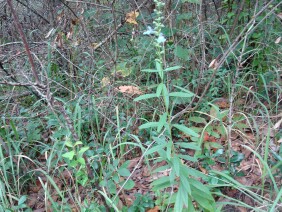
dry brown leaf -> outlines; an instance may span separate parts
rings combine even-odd
[[[278,14],[277,15],[281,20],[282,18],[282,13],[280,13]]]
[[[135,11],[130,12],[126,14],[126,22],[129,23],[136,25],[138,24],[136,20],[136,19],[139,15],[139,11],[138,13],[136,9]]]
[[[219,98],[221,99],[217,99],[215,102],[214,100],[214,104],[218,106],[219,108],[224,109],[229,108],[229,100],[224,98]]]
[[[124,93],[135,95],[135,94],[139,95],[142,94],[142,93],[138,87],[132,86],[119,86],[118,89],[119,92]]]

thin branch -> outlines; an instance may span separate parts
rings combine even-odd
[[[206,94],[210,86],[212,81],[213,81],[216,74],[219,69],[223,64],[229,55],[237,46],[241,41],[245,39],[246,36],[253,32],[256,27],[259,26],[262,21],[266,19],[269,15],[273,13],[276,9],[282,2],[279,2],[276,6],[272,7],[271,11],[268,12],[262,19],[259,23],[253,26],[253,24],[254,20],[266,10],[274,1],[275,0],[271,0],[257,13],[254,15],[241,32],[235,39],[234,41],[229,48],[225,51],[223,55],[219,61],[217,66],[215,67],[212,75],[211,76],[209,81],[205,87],[205,88],[196,105],[192,108],[191,109],[189,104],[186,108],[174,115],[171,119],[171,121],[175,120],[175,119],[180,117],[188,111],[195,111],[195,110],[199,105],[202,100]]]
[[[22,27],[20,23],[17,15],[13,7],[12,2],[11,0],[7,0],[7,2],[11,10],[12,15],[13,15],[16,28],[17,28],[22,40],[27,54],[29,59],[29,61],[31,65],[32,72],[35,79],[37,85],[40,85],[41,83],[39,79],[39,77],[35,68],[35,65],[31,54],[29,48],[25,35],[24,35]]]
[[[50,24],[50,22],[45,18],[41,15],[35,10],[33,8],[27,7],[29,6],[24,3],[18,0],[16,0],[16,1],[26,7],[32,11],[30,12],[32,12],[36,15],[42,19],[47,23]]]

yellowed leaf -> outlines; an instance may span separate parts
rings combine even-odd
[[[99,44],[100,43],[94,43],[96,42],[92,43],[91,42],[91,47],[95,49]]]
[[[136,25],[138,24],[136,20],[136,19],[139,15],[139,11],[138,13],[136,9],[135,11],[132,11],[126,14],[126,22],[132,24]]]
[[[101,81],[102,88],[103,87],[104,87],[110,84],[110,79],[108,77],[104,77]]]
[[[118,89],[118,91],[122,93],[133,94],[133,95],[138,94],[138,95],[142,94],[142,93],[138,87],[132,86],[119,86]]]

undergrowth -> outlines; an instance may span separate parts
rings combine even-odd
[[[122,1],[95,1],[87,6],[77,1],[75,8],[72,2],[53,5],[56,10],[51,30],[46,28],[33,29],[34,25],[6,29],[20,34],[11,36],[7,31],[0,40],[4,55],[0,54],[0,109],[1,113],[0,136],[0,211],[198,211],[281,211],[282,192],[281,187],[282,159],[282,115],[281,106],[282,96],[281,71],[281,12],[279,8],[282,2],[272,0],[263,4],[259,1],[245,0],[238,5],[234,2],[226,1],[214,2],[215,9],[208,8],[204,1],[169,1],[153,0],[126,4]],[[15,24],[23,25],[24,15],[31,13],[41,21],[45,19],[31,5],[41,6],[34,3],[20,6],[8,0],[8,14]],[[14,4],[19,10],[12,10]]]

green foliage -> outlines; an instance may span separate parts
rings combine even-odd
[[[34,13],[33,19],[27,18],[48,1],[40,0],[36,8],[30,0],[30,7],[17,6],[17,12],[27,36],[29,48],[32,53],[36,69],[45,88],[33,84],[32,66],[27,62],[25,52],[19,45],[18,32],[11,28],[7,29],[11,24],[2,19],[0,40],[2,48],[0,74],[0,112],[1,116],[0,133],[0,211],[30,211],[40,209],[59,211],[146,211],[156,206],[162,211],[226,211],[225,205],[239,206],[258,211],[274,211],[278,209],[282,194],[278,182],[282,170],[281,155],[282,151],[280,126],[281,80],[280,60],[281,46],[281,13],[276,0],[266,8],[258,1],[246,0],[242,8],[238,1],[213,1],[208,4],[198,0],[164,1],[156,0],[137,5],[133,2],[100,0],[90,5],[68,2],[43,12]],[[253,185],[245,185],[236,179],[251,177],[252,172],[261,173],[260,180]],[[151,183],[146,195],[137,194],[140,179],[147,185]],[[228,53],[220,67],[208,65],[212,60],[218,61]],[[134,24],[127,22],[128,16],[139,13]],[[34,193],[42,197],[37,205],[32,205]],[[125,199],[127,195],[136,196],[131,205]],[[219,105],[216,99],[223,99],[229,104]],[[252,169],[245,170],[241,164],[251,165]],[[42,22],[46,16],[50,23],[43,26]],[[127,86],[128,90],[122,90],[119,86]],[[252,199],[244,203],[245,196]],[[229,189],[237,191],[233,196]],[[244,30],[243,35],[235,39]],[[32,92],[39,94],[39,99]]]
[[[127,209],[125,209],[125,211],[132,212],[144,212],[149,208],[153,208],[154,204],[154,203],[152,199],[148,194],[143,195],[138,193],[136,194],[135,195],[136,199],[134,201],[132,205]]]

